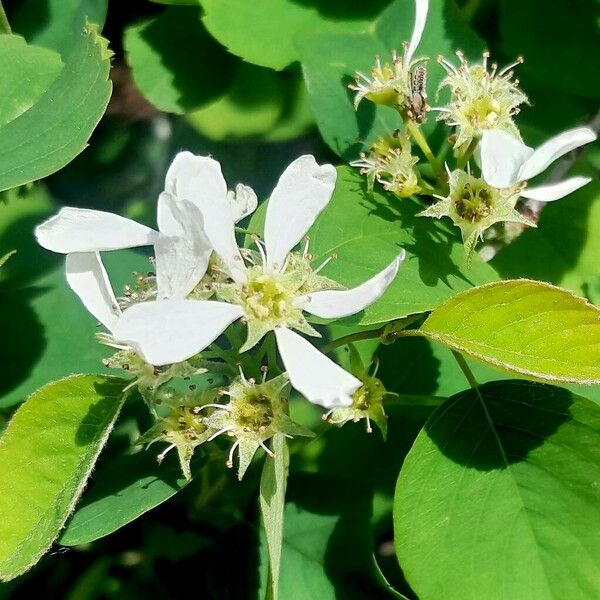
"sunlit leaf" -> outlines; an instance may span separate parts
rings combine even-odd
[[[5,518],[0,523],[0,579],[9,580],[21,574],[35,564],[55,539],[78,499],[119,412],[123,401],[123,380],[92,375],[77,375],[45,386],[32,395],[16,413],[0,440],[0,509]]]
[[[493,283],[461,293],[434,310],[418,331],[426,337],[502,370],[552,382],[566,382],[586,384],[600,384],[600,310],[586,301],[565,290],[544,283],[528,280],[511,280]]]

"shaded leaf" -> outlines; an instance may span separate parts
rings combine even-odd
[[[600,420],[597,406],[563,389],[522,381],[486,383],[476,391],[470,390],[452,397],[432,415],[407,457],[398,479],[394,508],[395,545],[401,567],[419,598],[486,598],[585,599],[598,597],[600,541],[596,533],[600,523],[600,494],[597,483],[600,478]]]
[[[123,380],[94,375],[77,375],[45,386],[32,395],[24,405],[17,411],[0,439],[0,509],[3,515],[11,515],[0,523],[0,579],[9,580],[28,570],[50,546],[74,507],[79,497],[123,403]]]
[[[588,384],[600,384],[600,312],[598,308],[567,291],[544,283],[528,280],[513,280],[493,283],[461,293],[434,310],[418,331],[422,335],[499,369],[551,382],[555,381]]]
[[[161,110],[181,114],[205,105],[224,92],[231,81],[235,72],[236,62],[205,30],[200,18],[200,8],[196,7],[171,7],[156,17],[128,27],[125,32],[124,41],[128,62],[131,66],[135,82],[146,98]]]

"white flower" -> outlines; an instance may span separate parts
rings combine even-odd
[[[535,150],[527,146],[506,131],[494,130],[484,132],[480,143],[479,156],[483,177],[488,184],[500,189],[515,188],[524,198],[545,202],[556,200],[567,195],[591,181],[590,177],[576,176],[559,182],[533,187],[525,187],[526,181],[544,171],[551,163],[572,150],[595,140],[597,137],[594,131],[586,127],[581,127],[566,131],[551,138]]]
[[[355,110],[365,97],[375,103],[389,105],[403,105],[411,98],[411,70],[414,65],[421,60],[413,61],[412,59],[421,40],[427,17],[429,0],[415,0],[415,22],[410,41],[406,46],[401,60],[393,50],[391,65],[386,63],[382,65],[378,56],[375,65],[371,70],[370,77],[358,72],[355,78],[355,83],[348,86],[352,90],[357,92],[354,101]]]
[[[191,189],[203,181],[209,182],[213,181],[210,175],[216,168],[220,173],[220,164],[209,157],[196,157],[187,151],[176,156],[167,173],[164,192],[160,194],[157,207],[158,232],[134,221],[109,212],[78,208],[66,207],[36,228],[35,233],[39,244],[52,251],[66,254],[104,251],[154,245],[158,298],[185,298],[194,288],[206,272],[212,248],[203,230],[202,214],[197,206],[177,194],[177,189]],[[235,192],[226,192],[226,200],[233,220],[238,221],[253,211],[257,204],[256,195],[248,186],[238,185]],[[198,191],[210,198],[215,191],[206,187]],[[69,265],[84,263],[75,261],[67,261],[67,276],[69,280]],[[87,257],[87,264],[95,264],[94,257]],[[187,167],[193,159],[194,169]]]
[[[360,381],[320,352],[292,329],[296,328],[308,334],[319,335],[304,321],[303,311],[324,318],[340,318],[359,312],[379,298],[394,278],[404,255],[403,250],[389,266],[367,282],[351,290],[325,289],[333,284],[310,268],[310,256],[306,253],[291,253],[329,201],[335,185],[337,171],[330,165],[319,166],[313,156],[302,156],[291,164],[282,175],[271,196],[266,214],[264,243],[258,242],[259,252],[253,255],[243,252],[252,264],[247,267],[235,239],[233,223],[227,201],[227,187],[219,168],[205,170],[193,185],[186,185],[191,179],[185,173],[177,179],[176,196],[199,206],[203,215],[205,232],[233,282],[217,290],[217,297],[226,298],[225,302],[193,300],[161,300],[139,303],[126,310],[111,326],[114,338],[131,345],[151,364],[161,365],[184,360],[199,352],[220,335],[230,322],[242,317],[248,324],[249,338],[244,348],[252,347],[269,329],[274,331],[279,351],[292,385],[312,402],[328,407],[351,405],[351,395],[362,385]],[[183,168],[197,173],[196,158],[190,157]]]

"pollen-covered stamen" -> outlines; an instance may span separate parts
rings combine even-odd
[[[233,459],[235,451],[239,446],[240,444],[240,440],[237,440],[232,446],[229,453],[227,462],[226,463],[227,468],[233,468]]]
[[[207,440],[209,442],[213,440],[220,435],[221,435],[230,431],[234,428],[231,424],[227,426],[223,427],[211,435]]]
[[[167,455],[172,449],[176,448],[176,444],[171,444],[164,450],[159,454],[158,454],[156,458],[158,463],[161,464]]]

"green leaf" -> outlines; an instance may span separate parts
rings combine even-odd
[[[517,239],[501,250],[492,260],[492,264],[504,278],[524,277],[547,281],[570,289],[579,294],[587,293],[586,282],[599,273],[598,258],[600,254],[600,182],[593,181],[581,189],[556,202],[548,203],[544,208],[537,228],[524,231]]]
[[[368,325],[380,323],[433,309],[459,291],[496,279],[494,270],[479,260],[474,260],[470,269],[464,268],[464,254],[456,233],[446,223],[414,216],[423,208],[418,202],[411,200],[390,200],[389,196],[379,191],[367,193],[365,180],[356,170],[340,166],[335,191],[330,202],[309,232],[313,264],[317,266],[332,254],[338,256],[323,269],[323,274],[349,287],[361,284],[389,264],[403,247],[408,255],[396,278],[382,298],[361,313],[359,324]],[[250,226],[250,231],[261,231],[265,211],[259,211]]]
[[[289,465],[289,453],[286,439],[283,434],[275,434],[272,449],[275,455],[273,459],[266,457],[264,464],[261,479],[259,500],[269,559],[269,578],[267,586],[267,599],[277,600],[279,588],[279,579],[284,523],[284,515],[285,497]]]
[[[6,253],[0,257],[0,267],[3,267],[6,262],[16,253],[16,250],[13,250]]]
[[[290,0],[261,0],[254,2],[243,0],[199,0],[205,12],[204,23],[211,34],[232,52],[248,62],[278,70],[282,69],[299,58],[294,45],[295,36],[304,31],[365,31],[369,25],[369,19],[376,15],[384,4],[386,0],[377,0],[367,3],[355,0],[351,2],[340,0],[313,0],[309,3]]]
[[[64,55],[69,52],[74,41],[87,23],[95,23],[101,29],[105,19],[107,10],[107,0],[23,0],[16,4],[14,11],[9,12],[9,18],[13,31],[22,35],[31,43],[58,51]]]
[[[190,482],[181,476],[181,469],[174,455],[159,465],[156,459],[156,452],[145,450],[135,454],[121,455],[101,465],[95,474],[89,490],[85,492],[80,503],[59,539],[59,543],[66,546],[72,546],[88,543],[112,533],[173,496]]]
[[[600,523],[600,422],[596,405],[561,388],[521,381],[487,383],[476,390],[470,390],[452,397],[432,415],[406,458],[398,479],[394,507],[395,544],[399,561],[405,575],[418,596],[425,600],[443,597],[448,600],[470,598],[551,600],[557,598],[582,599],[597,598],[600,575],[600,539],[597,534]]]
[[[124,42],[128,62],[131,66],[135,82],[146,98],[161,110],[181,114],[205,105],[223,93],[233,78],[236,62],[205,30],[201,20],[200,7],[170,7],[156,17],[128,27],[125,31]]]
[[[71,512],[81,493],[123,403],[123,380],[95,375],[77,375],[46,385],[31,396],[25,404],[17,411],[0,440],[0,511],[5,517],[0,525],[0,579],[6,581],[18,576],[35,564],[51,545]]]
[[[385,62],[391,59],[390,51],[394,48],[400,51],[403,40],[409,40],[414,22],[414,3],[401,0],[395,0],[362,34],[321,32],[310,29],[297,39],[297,45],[314,114],[322,136],[333,151],[345,159],[356,158],[361,149],[373,143],[378,136],[388,134],[401,125],[401,119],[392,108],[378,106],[366,101],[361,104],[357,113],[354,109],[353,102],[354,94],[346,86],[353,81],[356,71],[369,74],[378,55]],[[439,53],[450,57],[458,46],[470,57],[476,58],[484,48],[484,44],[457,16],[453,4],[440,0],[431,0],[427,22],[422,40],[416,53],[416,57],[430,57],[428,72],[428,88],[430,96],[434,97],[434,93],[445,74],[444,70],[433,61]],[[435,125],[435,119],[432,112],[425,126],[425,132],[431,132]]]
[[[500,31],[504,52],[512,56],[524,55],[526,60],[518,77],[524,81],[528,78],[542,83],[547,87],[590,98],[600,98],[600,84],[598,80],[596,67],[590,58],[600,54],[600,37],[598,33],[598,4],[596,0],[576,0],[572,3],[557,3],[552,5],[552,10],[548,11],[547,0],[529,0],[516,10],[513,0],[500,0]],[[559,52],[550,61],[544,45],[551,39],[560,40],[560,47],[569,51]],[[543,17],[543,28],[533,28],[532,23],[539,22]]]
[[[0,191],[44,177],[63,167],[85,148],[86,143],[105,110],[110,95],[111,85],[108,81],[108,73],[110,66],[110,53],[107,49],[106,42],[98,33],[95,26],[90,25],[84,32],[79,32],[74,40],[71,52],[65,59],[65,65],[55,81],[30,109],[0,128]]]
[[[29,109],[46,91],[61,70],[63,65],[59,54],[47,49],[27,44],[22,37],[15,35],[1,35],[0,40],[0,64],[4,65],[0,73],[0,89],[6,90],[0,97],[0,127],[11,121]]]
[[[418,331],[422,335],[498,369],[550,382],[570,382],[590,385],[600,383],[600,312],[598,308],[567,291],[544,283],[528,280],[513,280],[493,283],[461,293],[434,310]]]
[[[205,107],[187,114],[186,117],[190,124],[204,136],[215,141],[267,135],[278,123],[284,109],[285,98],[282,83],[277,74],[269,70],[249,64],[240,63],[231,86],[224,95]]]
[[[0,383],[0,406],[10,406],[22,401],[39,387],[50,381],[78,372],[96,372],[104,370],[101,359],[111,354],[110,349],[100,344],[95,338],[95,333],[100,330],[95,321],[66,283],[63,264],[64,259],[60,257],[61,266],[22,288],[13,288],[5,285],[0,292],[0,312],[3,316],[3,335],[12,342],[0,345],[0,363],[12,365],[10,369],[4,369]],[[148,272],[149,263],[142,257],[133,252],[105,253],[103,258],[111,277],[115,291],[119,296],[123,283],[134,281],[133,271]]]

